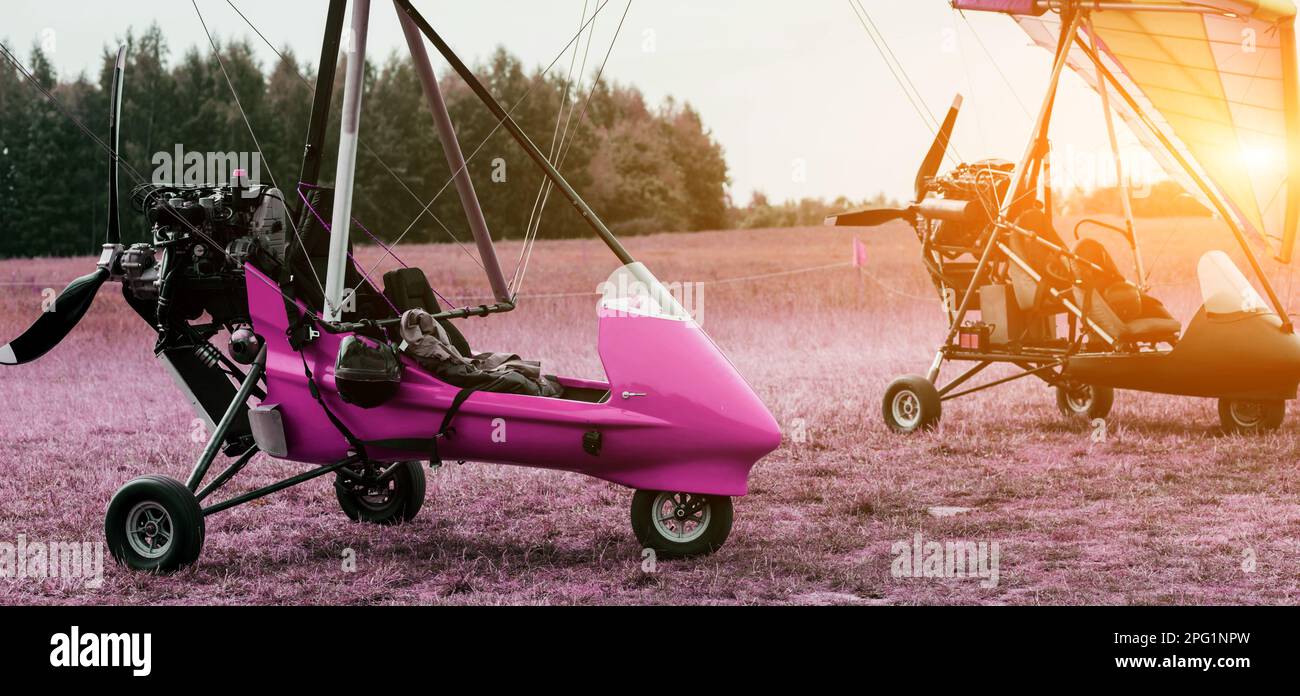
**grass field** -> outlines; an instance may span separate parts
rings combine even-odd
[[[205,551],[197,565],[163,578],[106,566],[103,586],[92,589],[72,580],[0,580],[0,603],[920,603],[1105,604],[1300,603],[1300,453],[1294,416],[1278,434],[1252,439],[1219,434],[1214,402],[1121,392],[1101,443],[1088,425],[1063,421],[1046,386],[1028,379],[946,404],[941,430],[908,438],[887,433],[880,416],[880,395],[893,376],[926,370],[943,328],[939,305],[918,263],[911,231],[902,225],[858,232],[869,248],[868,274],[843,266],[786,275],[765,275],[849,261],[853,233],[821,228],[659,235],[625,240],[664,282],[706,282],[704,326],[771,408],[786,434],[784,445],[754,468],[749,496],[736,500],[736,523],[726,547],[709,558],[660,562],[648,573],[628,523],[630,491],[576,475],[474,464],[444,467],[431,477],[427,505],[413,523],[382,529],[348,522],[324,478],[209,518]],[[110,284],[83,323],[63,345],[34,365],[1,370],[0,541],[99,541],[105,507],[114,490],[131,477],[156,472],[183,479],[202,446],[192,435],[192,412],[150,353],[152,338]],[[541,359],[550,373],[602,377],[595,349],[594,296],[527,298],[516,313],[462,324],[475,345]],[[1229,236],[1208,220],[1145,221],[1140,229],[1157,294],[1185,321],[1200,303],[1193,268],[1201,250],[1231,247]],[[997,542],[1000,582],[988,588],[971,578],[895,578],[891,546],[919,534],[927,541]],[[542,295],[591,292],[614,268],[614,259],[596,240],[541,243],[527,275],[526,291]],[[40,310],[40,287],[60,285],[93,267],[87,259],[0,261],[0,337],[16,336]],[[436,285],[455,298],[483,295],[476,266],[454,245],[402,248],[404,261],[423,266]],[[301,466],[258,457],[232,488],[246,490],[301,470]],[[1282,295],[1296,300],[1288,270],[1274,275]],[[500,245],[509,272],[519,246]],[[355,572],[343,568],[348,549],[355,553]]]

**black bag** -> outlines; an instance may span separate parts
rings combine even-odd
[[[395,395],[401,382],[401,363],[392,347],[385,343],[371,341],[357,336],[348,336],[341,342],[335,368],[335,378],[341,398],[348,403],[364,408],[372,408],[383,404]]]

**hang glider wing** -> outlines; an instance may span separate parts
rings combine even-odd
[[[1297,61],[1294,26],[1296,9],[1292,0],[1140,0],[1106,0],[1091,18],[1105,68],[1134,103],[1112,97],[1112,106],[1173,178],[1208,205],[1211,199],[1193,183],[1189,169],[1212,186],[1212,192],[1239,225],[1259,239],[1278,260],[1289,263],[1295,243],[1300,206],[1300,94],[1297,90]],[[1055,52],[1060,31],[1059,15],[1045,11],[1055,4],[1025,0],[953,0],[956,9],[1009,12],[1036,44]],[[1081,41],[1074,45],[1067,64],[1095,90],[1099,84],[1094,62],[1085,49],[1094,41],[1085,24]]]

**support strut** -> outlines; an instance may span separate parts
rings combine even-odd
[[[251,393],[256,386],[265,368],[267,349],[263,346],[221,419],[214,430],[187,480],[187,486],[192,492],[197,490],[219,450],[227,432],[240,410],[247,407],[247,401]],[[253,447],[248,452],[255,452],[257,448]]]
[[[324,318],[328,321],[339,321],[343,312],[349,234],[350,230],[364,74],[370,0],[354,0],[351,23],[350,52],[347,58],[338,155],[335,178],[335,191],[331,222],[329,253],[324,293]]]
[[[408,16],[500,123],[525,152],[577,210],[585,221],[624,265],[636,262],[614,235],[553,165],[545,155],[441,37],[434,30],[424,17],[406,0],[393,0],[399,10]]]
[[[447,162],[453,174],[453,178],[483,265],[496,300],[503,303],[511,302],[510,293],[494,247],[493,242],[447,107],[421,36],[411,18],[402,11],[399,3],[397,8],[404,35],[431,112]]]

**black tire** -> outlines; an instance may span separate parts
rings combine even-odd
[[[1218,408],[1222,428],[1226,433],[1248,435],[1277,431],[1285,420],[1286,402],[1282,400],[1238,400],[1237,399],[1219,399]]]
[[[390,479],[371,486],[339,474],[334,485],[337,499],[345,513],[351,520],[379,524],[393,524],[412,520],[422,507],[426,492],[426,479],[422,464],[418,461],[399,462]],[[375,468],[382,472],[388,465],[375,463]]]
[[[201,552],[205,536],[205,523],[201,507],[194,495],[183,483],[167,477],[152,475],[133,479],[120,488],[111,499],[105,517],[105,534],[110,553],[118,562],[132,569],[162,572],[174,571],[196,561]]]
[[[731,498],[726,496],[711,496],[657,491],[637,490],[633,497],[631,507],[631,520],[633,531],[643,548],[652,548],[663,558],[682,558],[712,553],[725,543],[733,524],[733,507]],[[655,515],[656,509],[662,509],[665,514]],[[680,535],[674,534],[678,528],[682,531]]]
[[[1062,415],[1069,419],[1085,419],[1089,421],[1099,418],[1107,418],[1113,406],[1115,393],[1113,388],[1105,386],[1062,384],[1056,387],[1056,398],[1058,409]]]
[[[891,383],[885,393],[882,404],[883,416],[886,424],[893,432],[906,434],[921,431],[933,430],[940,422],[942,415],[942,401],[935,386],[926,378],[916,375],[910,375],[897,378]]]

